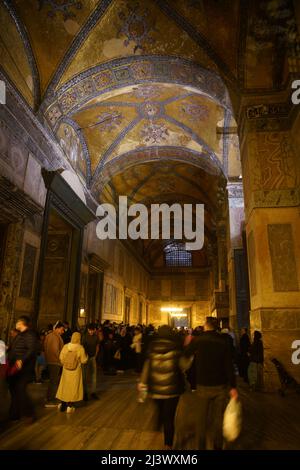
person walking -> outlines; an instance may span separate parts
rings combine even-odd
[[[97,379],[97,358],[99,351],[99,342],[96,328],[95,324],[91,323],[87,326],[87,330],[82,337],[82,344],[86,353],[88,357],[88,361],[83,367],[84,398],[87,402],[90,393],[90,397],[97,400],[98,398],[96,393]]]
[[[146,387],[149,395],[154,401],[158,410],[159,425],[163,425],[164,433],[164,443],[166,449],[171,449],[173,445],[174,431],[174,419],[179,398],[185,389],[185,381],[183,373],[180,368],[180,359],[182,355],[182,343],[172,330],[171,326],[165,325],[158,328],[158,333],[150,343],[148,353],[144,364],[138,389],[141,391]]]
[[[24,315],[19,317],[16,323],[16,329],[19,332],[15,338],[8,352],[8,363],[10,367],[15,366],[17,372],[13,375],[9,377],[9,388],[11,395],[11,402],[9,415],[11,420],[18,420],[22,418],[26,419],[29,424],[36,420],[34,406],[28,394],[27,389],[28,384],[34,380],[35,374],[35,365],[38,348],[38,342],[36,333],[30,327],[30,318]]]
[[[56,395],[57,399],[61,400],[61,404],[58,405],[61,412],[67,411],[67,413],[75,412],[74,403],[83,400],[84,391],[83,386],[83,382],[82,365],[88,363],[88,357],[83,346],[80,344],[81,340],[81,336],[79,332],[72,333],[71,342],[65,345],[61,351],[59,358],[63,367],[62,373],[58,388]]]
[[[134,335],[132,341],[131,347],[134,352],[134,356],[135,370],[138,374],[141,373],[142,365],[142,332],[139,326],[134,329]]]
[[[64,345],[61,335],[64,333],[64,327],[62,322],[59,321],[55,323],[52,332],[48,334],[45,338],[44,345],[44,350],[45,358],[47,365],[49,376],[49,382],[47,394],[47,401],[44,407],[57,407],[57,401],[55,398],[60,378],[61,370],[61,364],[59,359],[60,353]]]
[[[187,429],[185,413],[178,412],[176,423],[176,449],[180,449],[191,448],[200,450],[209,449],[223,449],[223,435],[222,431],[223,417],[228,397],[228,393],[231,398],[238,399],[238,393],[236,387],[236,379],[230,345],[225,335],[221,334],[216,331],[216,324],[213,319],[208,318],[204,326],[204,332],[187,346],[184,352],[185,357],[194,356],[196,372],[196,391],[192,394],[194,410],[190,410],[194,427],[193,437],[189,429]],[[192,446],[187,440],[193,438],[196,439]]]

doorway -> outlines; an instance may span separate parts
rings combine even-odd
[[[53,205],[49,210],[47,229],[45,236],[44,250],[41,254],[42,258],[42,277],[40,285],[39,308],[38,322],[40,328],[49,324],[53,324],[58,320],[68,321],[70,324],[74,324],[74,301],[77,270],[77,256],[80,244],[80,231],[71,224]]]
[[[173,328],[189,328],[191,323],[190,320],[190,314],[191,316],[190,308],[184,308],[181,313],[177,316],[176,314],[169,313],[169,325]]]

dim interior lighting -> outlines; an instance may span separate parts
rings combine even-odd
[[[182,312],[183,310],[183,308],[171,307],[162,307],[161,310],[163,312]]]

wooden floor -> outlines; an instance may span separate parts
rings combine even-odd
[[[46,390],[46,384],[40,385],[31,385],[31,392],[37,405],[38,421],[30,426],[20,423],[11,425],[0,434],[0,449],[15,450],[82,450],[158,450],[163,449],[163,434],[155,430],[155,412],[151,402],[142,404],[137,402],[135,387],[137,377],[129,372],[125,374],[112,377],[101,376],[99,383],[99,401],[93,401],[79,405],[74,414],[68,415],[55,409],[47,409],[42,406]],[[282,398],[275,393],[250,393],[245,386],[241,384],[240,393],[243,405],[244,419],[244,428],[239,440],[232,445],[232,449],[300,449],[300,404],[299,395],[290,394],[286,398]]]

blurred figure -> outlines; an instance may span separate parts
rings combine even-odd
[[[62,322],[58,321],[55,324],[52,332],[47,335],[44,342],[44,347],[45,357],[47,364],[49,375],[49,383],[47,395],[47,402],[44,407],[57,407],[57,402],[55,398],[60,378],[61,368],[61,364],[59,358],[60,353],[64,345],[61,337],[64,332],[64,327]]]
[[[195,396],[193,414],[191,415],[195,428],[192,436],[196,441],[194,447],[187,447],[190,445],[186,436],[190,439],[190,430],[185,422],[185,415],[178,412],[178,426],[176,430],[176,449],[195,448],[200,450],[211,449],[217,449],[221,450],[223,447],[223,435],[222,431],[223,417],[224,412],[228,395],[228,390],[231,398],[237,398],[236,381],[232,358],[232,352],[226,335],[219,334],[216,330],[216,322],[212,319],[208,318],[204,326],[204,332],[189,344],[184,353],[188,357],[194,355],[195,359],[196,377],[197,388],[193,396]]]
[[[62,402],[59,406],[60,411],[70,413],[75,411],[73,404],[76,402],[83,400],[84,391],[83,386],[82,364],[86,364],[88,360],[88,356],[85,352],[84,347],[80,344],[81,338],[80,333],[76,332],[72,334],[71,342],[65,345],[61,351],[59,358],[63,366],[62,374],[56,396]],[[76,362],[74,369],[69,369],[66,363],[69,352],[75,356]]]
[[[42,383],[42,375],[46,368],[46,362],[44,350],[45,335],[45,331],[42,331],[39,336],[38,341],[39,339],[39,349],[35,367],[35,383],[40,384]]]
[[[142,367],[142,335],[141,328],[137,326],[134,330],[134,335],[132,341],[131,348],[133,349],[134,353],[134,357],[135,371],[140,374]]]
[[[164,426],[164,442],[166,448],[171,449],[173,445],[174,431],[174,420],[179,397],[184,392],[185,386],[184,376],[179,364],[182,353],[182,343],[168,325],[159,327],[157,336],[153,338],[150,344],[149,349],[142,373],[139,388],[142,391],[146,385],[148,393],[155,402],[158,410],[159,424]]]
[[[103,365],[104,373],[108,375],[116,375],[116,364],[115,355],[118,348],[117,342],[114,336],[114,330],[110,329],[106,331],[105,332],[106,337],[103,344]]]
[[[241,376],[244,380],[244,381],[248,383],[248,370],[249,364],[250,348],[251,344],[247,329],[248,328],[241,328],[241,333],[239,347],[239,370],[240,378]]]
[[[19,332],[15,338],[8,353],[8,362],[11,368],[14,364],[18,371],[17,373],[9,377],[9,387],[11,395],[10,419],[15,420],[25,417],[29,423],[35,421],[35,413],[33,404],[27,392],[27,387],[29,383],[33,381],[35,374],[35,365],[38,347],[36,334],[30,327],[30,317],[23,315],[25,316],[20,316],[16,323],[16,328]]]
[[[97,362],[96,362],[99,351],[99,342],[96,327],[92,322],[87,326],[87,330],[82,337],[82,344],[86,353],[88,357],[88,361],[83,367],[84,398],[87,402],[90,392],[90,397],[94,399],[99,399],[96,393],[97,379]],[[87,389],[90,388],[90,390]]]
[[[254,333],[254,337],[253,342],[250,347],[250,354],[248,372],[249,385],[251,390],[255,390],[257,391],[262,390],[263,386],[263,373],[264,355],[264,351],[262,339],[262,335],[259,331],[255,330]]]
[[[118,348],[120,351],[120,359],[118,362],[117,366],[118,372],[123,372],[128,369],[130,368],[132,351],[131,349],[132,339],[132,338],[128,331],[127,333],[127,329],[123,324],[120,329],[120,333],[117,338]]]

